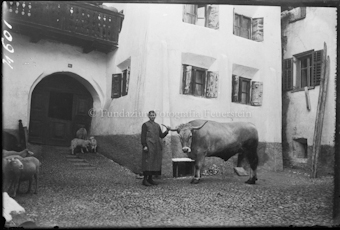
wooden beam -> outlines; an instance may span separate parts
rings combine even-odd
[[[305,88],[306,103],[308,112],[309,111],[311,110],[311,106],[310,101],[309,91],[307,86],[305,86],[304,90]]]
[[[321,147],[321,142],[323,123],[325,108],[327,92],[328,81],[329,75],[330,63],[329,56],[327,56],[327,46],[325,42],[324,45],[323,60],[322,69],[320,82],[320,86],[318,102],[316,114],[315,126],[314,133],[313,143],[312,158],[312,167],[311,178],[316,178],[317,176],[317,164],[320,151]]]

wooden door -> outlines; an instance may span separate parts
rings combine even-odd
[[[58,145],[65,146],[69,145],[72,138],[71,130],[73,117],[73,94],[71,93],[56,91],[50,91],[49,94],[48,109],[47,116],[48,130],[46,144],[51,145]]]
[[[89,112],[92,107],[93,102],[92,98],[88,95],[74,95],[74,101],[73,99],[74,108],[73,106],[74,111],[73,126],[73,131],[72,131],[74,138],[76,135],[77,130],[81,128],[85,128],[89,134],[89,132],[90,127],[92,118],[89,116]]]
[[[45,142],[46,120],[46,114],[47,112],[46,107],[48,99],[48,97],[47,93],[42,90],[37,89],[35,90],[37,91],[32,94],[31,105],[30,121],[29,130],[29,142],[33,143],[42,144]]]
[[[64,74],[52,74],[44,79],[37,85],[32,94],[30,121],[29,132],[29,143],[65,146],[70,146],[70,142],[75,136],[77,130],[82,127],[86,128],[88,133],[91,125],[91,118],[88,113],[92,107],[93,101],[91,94],[88,91],[80,82]]]

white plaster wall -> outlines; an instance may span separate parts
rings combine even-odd
[[[42,78],[56,72],[71,72],[82,77],[80,80],[91,93],[94,98],[94,107],[99,108],[104,105],[106,84],[106,55],[98,52],[92,52],[88,54],[83,54],[81,48],[60,43],[41,40],[37,43],[30,43],[28,37],[14,33],[11,33],[13,40],[11,44],[14,48],[14,54],[5,53],[14,61],[12,64],[13,69],[9,68],[5,63],[3,67],[3,129],[17,129],[18,125],[18,120],[22,119],[24,126],[29,126],[29,119],[31,94],[34,88]],[[72,64],[72,68],[68,68],[68,64]]]
[[[251,112],[251,118],[241,118],[232,120],[250,121],[258,125],[260,136],[260,141],[275,142],[281,142],[281,52],[280,43],[281,39],[280,22],[280,7],[259,7],[239,6],[235,7],[242,13],[252,17],[265,17],[265,41],[260,43],[239,37],[233,35],[233,6],[226,5],[220,6],[220,30],[215,30],[182,22],[182,16],[183,4],[127,4],[122,7],[125,16],[119,40],[119,48],[114,57],[108,62],[107,86],[107,95],[111,94],[111,74],[121,72],[116,66],[131,57],[131,71],[129,91],[128,95],[117,99],[108,99],[106,106],[107,115],[93,119],[94,132],[98,134],[133,134],[140,133],[141,124],[147,120],[147,116],[127,117],[119,117],[119,113],[130,112],[145,113],[152,109],[159,113],[156,122],[167,124],[173,127],[196,118],[197,114],[202,118],[220,121],[231,121],[231,118],[218,118],[205,115],[205,109],[215,113],[226,112]],[[219,71],[219,95],[217,99],[210,99],[188,96],[180,94],[181,77],[181,61],[182,53],[191,53],[207,56],[216,59],[210,70]],[[264,92],[263,105],[259,107],[231,103],[231,83],[232,67],[234,63],[260,69],[253,79],[264,82]]]
[[[92,122],[94,135],[123,134],[135,134],[141,132],[141,124],[148,118],[145,116],[141,116],[140,113],[144,112],[144,98],[149,95],[145,88],[147,84],[146,80],[147,58],[148,52],[147,48],[149,19],[149,4],[122,4],[117,8],[124,11],[124,19],[119,38],[119,47],[117,51],[112,54],[108,59],[107,66],[106,92],[108,96],[103,110],[106,114],[99,112],[104,116],[98,116],[94,118]],[[121,73],[121,70],[116,66],[130,58],[131,60],[131,68],[128,95],[115,99],[111,99],[111,94],[112,74],[117,73]]]
[[[305,19],[289,24],[285,32],[288,39],[287,44],[287,49],[284,58],[291,58],[292,55],[313,49],[318,50],[323,49],[325,41],[327,45],[327,54],[330,58],[330,72],[328,85],[324,119],[321,144],[334,146],[335,120],[335,99],[336,57],[336,51],[337,47],[336,38],[336,8],[307,7],[307,13]],[[293,92],[286,92],[290,102],[287,114],[287,128],[286,132],[288,141],[292,141],[292,139],[302,137],[307,138],[308,145],[312,145],[314,132],[316,113],[320,86],[316,86],[315,89],[309,90],[311,106],[311,112],[306,109],[305,91]]]
[[[249,121],[255,123],[259,130],[260,141],[275,142],[281,142],[281,48],[280,13],[280,7],[254,7],[252,16],[265,17],[264,42],[256,42],[233,35],[233,6],[224,5],[220,7],[220,30],[215,30],[182,22],[182,5],[170,4],[166,5],[160,4],[150,5],[152,14],[150,18],[150,39],[148,45],[148,66],[147,70],[148,84],[150,97],[145,98],[147,107],[162,111],[164,115],[169,113],[170,117],[158,118],[160,123],[169,120],[172,127],[197,118],[208,119],[227,122],[233,119],[227,118],[217,118],[205,113],[206,110],[218,114],[222,112],[249,112],[253,115],[249,118],[237,118],[232,121]],[[202,98],[180,94],[180,87],[182,79],[181,72],[181,54],[185,52],[208,56],[216,59],[212,69],[219,71],[219,95],[217,99]],[[264,86],[263,105],[259,107],[231,103],[231,87],[232,67],[233,63],[260,69],[253,79],[263,82]],[[168,83],[161,84],[161,78]],[[239,5],[236,9],[242,9]],[[252,7],[246,7],[248,11]],[[166,107],[170,110],[162,110]],[[163,72],[166,67],[167,73]],[[168,94],[163,93],[165,90]],[[167,81],[164,77],[168,77]]]

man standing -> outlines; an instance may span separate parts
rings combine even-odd
[[[154,121],[156,117],[155,111],[149,111],[148,116],[150,120],[146,122],[142,125],[141,142],[143,147],[142,158],[142,169],[144,177],[142,184],[146,186],[157,185],[157,183],[153,181],[152,175],[161,175],[162,153],[162,145],[161,138],[165,137],[170,129],[170,127],[165,127],[168,129],[164,133],[162,132],[159,124]]]

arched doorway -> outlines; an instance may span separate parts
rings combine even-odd
[[[66,146],[70,146],[70,142],[75,136],[76,131],[80,128],[83,127],[89,131],[91,124],[91,118],[87,112],[93,107],[93,99],[89,91],[79,82],[73,78],[63,73],[56,73],[46,77],[37,84],[32,93],[30,114],[29,135],[29,142],[39,144]]]

